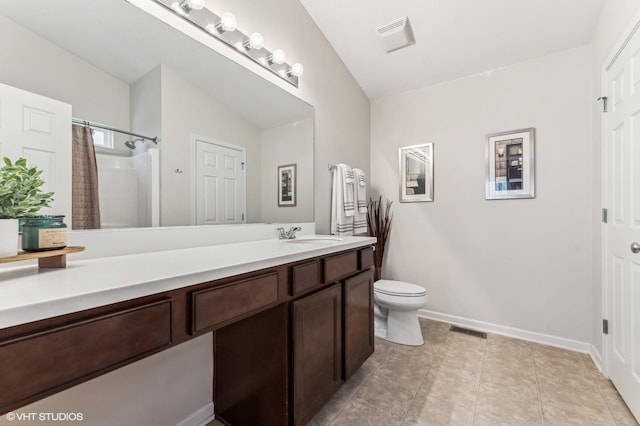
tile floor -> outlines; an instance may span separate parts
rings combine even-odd
[[[401,425],[599,425],[638,425],[611,383],[600,374],[588,355],[490,334],[484,339],[449,331],[449,324],[420,319],[426,345],[419,348],[392,344],[376,339],[376,351],[354,376],[349,380],[311,421],[308,426],[327,425],[371,425],[378,426]]]
[[[489,334],[486,339],[450,332],[448,324],[420,319],[425,345],[419,348],[392,344],[376,338],[376,351],[350,380],[345,383],[335,395],[313,419],[308,426],[471,425],[483,426],[576,425],[638,425],[610,381],[600,374],[588,355],[515,339]],[[211,425],[218,426],[223,424],[215,420]]]

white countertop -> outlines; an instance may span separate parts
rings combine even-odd
[[[293,243],[274,239],[174,250],[74,261],[73,254],[67,256],[67,269],[39,269],[35,266],[18,266],[0,271],[0,328],[8,327],[158,293],[314,257],[373,244],[376,239],[369,237],[339,237],[340,240],[323,240]],[[303,236],[297,240],[312,239],[315,236]]]

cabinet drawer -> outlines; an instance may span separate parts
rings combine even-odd
[[[369,247],[359,250],[359,269],[362,270],[368,269],[374,265],[374,252],[372,247]]]
[[[314,261],[299,265],[297,265],[292,267],[292,281],[290,294],[294,296],[321,285],[319,276],[318,261]]]
[[[38,399],[43,395],[63,390],[89,376],[95,375],[119,364],[158,350],[171,344],[171,302],[166,300],[59,327],[6,342],[0,344],[0,374],[3,390],[0,394],[0,411]]]
[[[278,272],[273,272],[243,281],[235,282],[222,286],[199,291],[192,293],[192,332],[197,333],[209,329],[229,320],[240,317],[273,305],[278,301]]]
[[[350,274],[358,270],[358,251],[353,251],[347,253],[329,257],[324,260],[324,282],[327,283],[335,281],[340,278]]]

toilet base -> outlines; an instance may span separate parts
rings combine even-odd
[[[422,346],[424,341],[417,314],[417,311],[387,311],[386,319],[376,314],[374,334],[377,337],[388,341],[394,343],[411,346]]]
[[[424,341],[418,319],[417,311],[389,311],[387,318],[387,335],[386,340],[404,345],[417,346],[422,346]]]

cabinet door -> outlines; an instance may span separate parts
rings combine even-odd
[[[341,285],[335,285],[293,302],[292,307],[293,353],[293,414],[294,424],[299,425],[306,424],[313,416],[331,397],[341,385],[342,349],[342,309]]]
[[[373,271],[371,269],[346,280],[344,284],[344,379],[346,380],[353,375],[364,362],[374,351],[373,293]]]

